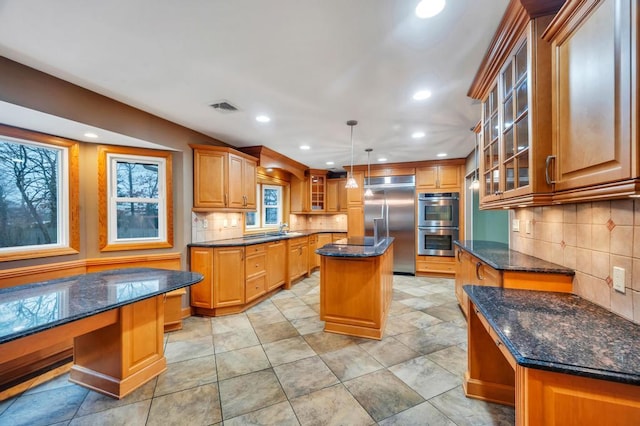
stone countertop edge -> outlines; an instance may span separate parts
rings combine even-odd
[[[461,240],[463,241],[454,241],[454,244],[478,258],[497,270],[504,271],[513,271],[543,273],[551,273],[575,276],[575,271],[569,268],[550,262],[510,249],[507,244],[489,241]]]
[[[463,289],[500,338],[518,364],[524,367],[622,383],[640,386],[640,354],[637,350],[640,345],[640,326],[576,295],[569,293],[524,290],[472,285],[464,285]]]
[[[151,268],[124,268],[76,275],[62,278],[14,286],[0,289],[0,306],[5,305],[8,310],[12,308],[8,305],[26,303],[36,298],[59,293],[67,295],[62,299],[68,301],[64,308],[56,307],[66,315],[53,319],[46,315],[47,320],[37,319],[35,324],[5,323],[0,328],[0,344],[5,343],[81,319],[134,303],[175,290],[195,284],[203,280],[203,274],[188,271]],[[145,286],[150,280],[157,280],[157,288]],[[122,286],[123,298],[118,298],[118,286]]]
[[[322,256],[346,258],[358,258],[377,257],[383,255],[392,244],[395,239],[392,237],[387,237],[375,246],[352,245],[340,244],[328,244],[316,250],[315,253]]]
[[[227,239],[206,241],[193,243],[189,243],[186,247],[220,247],[243,246],[247,246],[259,244],[308,236],[315,234],[328,233],[345,233],[348,231],[336,230],[302,230],[298,231],[288,231],[289,234],[256,236],[249,236]]]

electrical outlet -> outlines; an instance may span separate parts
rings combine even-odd
[[[624,294],[625,292],[625,269],[620,267],[614,267],[613,270],[613,288],[617,291]]]
[[[525,223],[525,230],[526,234],[531,234],[531,230],[532,222],[529,220],[528,219]]]
[[[519,221],[520,223],[519,219],[513,219],[512,222],[512,231],[517,232],[519,232],[520,226]]]
[[[205,219],[202,221],[202,225],[203,229],[207,229],[208,227],[208,221],[209,220]]]
[[[231,221],[231,227],[237,227],[238,223],[237,225],[237,220],[236,218],[232,218]]]
[[[227,228],[228,226],[228,221],[227,219],[223,219],[223,228]]]

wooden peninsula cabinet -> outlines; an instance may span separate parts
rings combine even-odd
[[[256,210],[257,158],[230,148],[205,145],[189,145],[193,149],[194,169],[194,210],[208,211],[212,209],[223,209],[231,211]]]
[[[509,249],[507,244],[486,241],[461,241],[456,244],[456,264],[455,293],[463,313],[468,317],[467,306],[467,296],[462,287],[468,284],[508,288],[564,292],[571,293],[574,271],[570,269],[530,256]]]

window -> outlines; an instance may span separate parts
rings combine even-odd
[[[101,187],[100,216],[107,219],[101,221],[100,246],[103,251],[140,249],[169,247],[173,246],[171,172],[171,156],[167,152],[118,147],[100,147],[100,155]]]
[[[78,201],[78,143],[64,139],[16,128],[0,125],[0,260],[4,261],[78,253],[79,246]]]
[[[270,228],[276,228],[283,222],[282,218],[283,214],[283,204],[282,187],[277,185],[257,184],[257,201],[256,212],[248,212],[245,216],[247,229]]]

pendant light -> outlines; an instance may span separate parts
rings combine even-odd
[[[371,174],[370,167],[370,153],[371,153],[373,149],[372,148],[368,148],[364,150],[367,152],[367,161],[368,165],[367,180],[367,188],[364,194],[365,197],[369,197],[373,196],[373,193],[370,186],[370,178]]]
[[[351,167],[349,176],[346,183],[345,188],[350,189],[355,189],[359,187],[353,175],[353,166],[354,154],[353,131],[353,127],[359,123],[355,120],[349,120],[346,124],[351,127]]]

